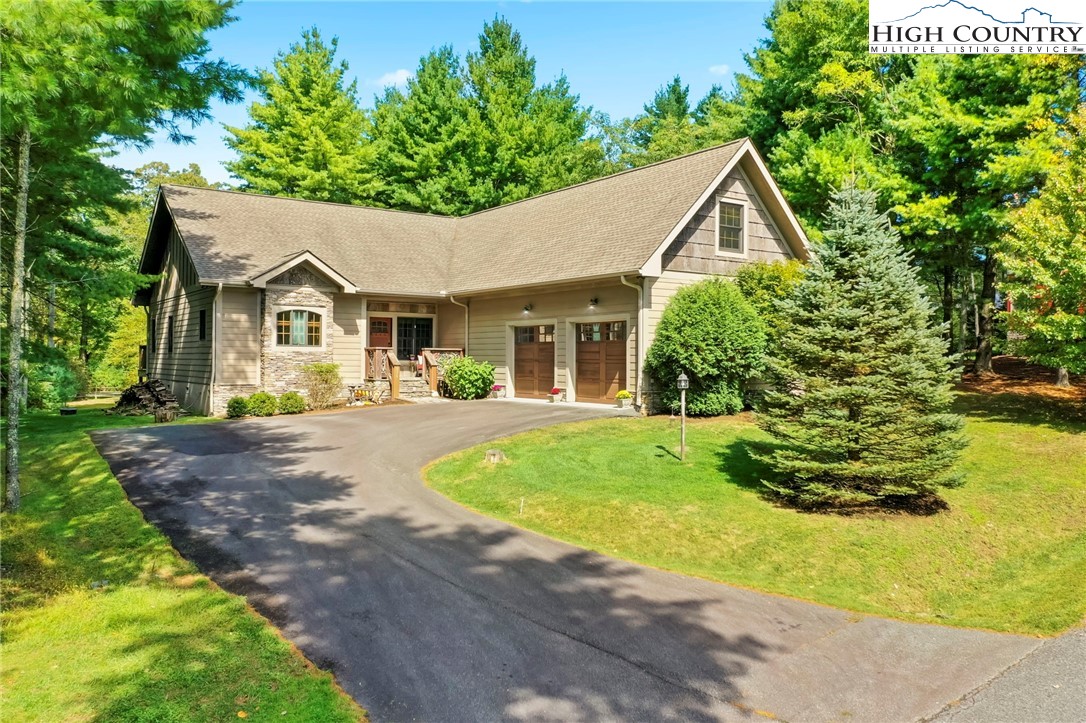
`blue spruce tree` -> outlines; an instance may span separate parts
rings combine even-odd
[[[916,504],[935,500],[937,488],[962,484],[953,466],[964,444],[961,417],[950,413],[951,376],[940,329],[932,323],[933,307],[926,299],[917,272],[885,217],[877,212],[875,193],[849,188],[836,194],[827,216],[826,239],[815,247],[815,259],[795,291],[779,303],[783,323],[774,357],[767,361],[774,391],[766,395],[759,417],[760,425],[780,444],[752,452],[771,467],[775,475],[764,484],[800,506],[859,506],[891,503]]]

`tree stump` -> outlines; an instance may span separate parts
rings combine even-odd
[[[485,456],[485,461],[489,463],[496,464],[505,461],[506,457],[502,451],[498,449],[491,449],[486,451]]]

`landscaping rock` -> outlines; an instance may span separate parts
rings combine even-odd
[[[485,461],[489,463],[499,463],[505,461],[506,457],[502,451],[498,449],[491,449],[486,451],[485,456]]]

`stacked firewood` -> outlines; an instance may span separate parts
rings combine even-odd
[[[163,417],[163,422],[176,417],[181,411],[181,407],[174,396],[162,381],[155,379],[129,386],[122,394],[120,398],[110,413],[128,416],[154,414],[156,418]]]

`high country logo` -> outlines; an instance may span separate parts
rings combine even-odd
[[[876,53],[1047,53],[1073,54],[1086,53],[1086,32],[1082,21],[1086,4],[1079,0],[1046,0],[1044,9],[1033,6],[1022,7],[1019,0],[974,0],[974,4],[960,0],[946,0],[938,4],[924,4],[894,0],[869,0],[869,52]]]

